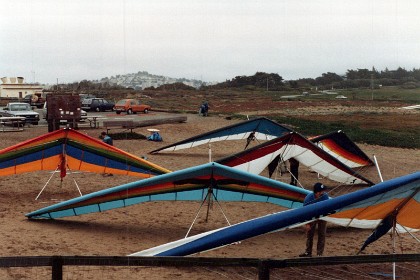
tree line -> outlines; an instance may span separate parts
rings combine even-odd
[[[386,69],[382,71],[378,71],[374,67],[370,70],[366,69],[347,70],[344,76],[331,72],[324,73],[320,76],[315,78],[305,78],[285,81],[281,76],[275,73],[270,73],[258,72],[252,76],[238,76],[232,79],[206,88],[220,89],[225,88],[259,89],[276,90],[286,90],[304,88],[316,88],[320,89],[339,88],[367,88],[365,87],[378,88],[381,86],[402,86],[408,88],[415,88],[420,86],[420,69],[407,70],[400,67],[395,70],[390,70]]]
[[[257,72],[251,76],[237,76],[230,80],[213,85],[202,85],[201,90],[214,89],[236,88],[237,89],[252,90],[263,89],[273,91],[284,91],[298,89],[308,89],[317,88],[318,90],[334,88],[378,88],[381,86],[401,86],[405,88],[416,88],[420,86],[420,68],[409,70],[399,67],[395,70],[387,70],[379,71],[374,68],[370,69],[349,69],[343,76],[332,72],[323,73],[321,76],[314,78],[305,78],[285,81],[282,76],[276,73]],[[56,91],[84,92],[88,91],[95,92],[104,92],[126,90],[130,88],[104,82],[83,80],[83,81],[66,84],[54,85],[51,90]],[[195,90],[191,87],[181,85],[177,83],[172,86],[168,85],[162,86],[154,90]]]

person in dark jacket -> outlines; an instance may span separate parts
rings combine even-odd
[[[290,158],[289,161],[289,167],[291,175],[291,179],[290,184],[291,185],[297,186],[298,180],[299,161],[298,161],[294,158]]]
[[[319,219],[305,225],[306,233],[306,249],[304,253],[298,256],[301,257],[311,257],[312,253],[313,241],[316,229],[318,227],[317,255],[318,256],[322,256],[324,251],[325,245],[325,239],[327,226],[327,222]],[[318,182],[318,183],[314,184],[313,191],[307,195],[304,201],[304,206],[319,202],[320,201],[328,200],[330,198],[326,192],[326,188],[323,184]]]

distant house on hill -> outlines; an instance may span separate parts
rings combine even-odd
[[[17,98],[21,99],[27,95],[32,95],[36,93],[42,93],[43,87],[37,84],[30,84],[24,83],[24,77],[1,77],[2,84],[0,84],[0,98]]]

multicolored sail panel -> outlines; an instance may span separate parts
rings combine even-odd
[[[352,141],[348,137],[342,130],[324,135],[308,139],[316,144],[322,149],[336,158],[348,166],[352,168],[367,166],[373,166],[374,164],[372,160]]]
[[[10,175],[42,170],[59,170],[62,177],[65,176],[66,170],[77,171],[84,171],[100,173],[108,173],[141,177],[146,178],[170,172],[169,170],[147,161],[108,144],[72,129],[64,128],[23,142],[0,151],[0,176]]]
[[[205,199],[208,194],[212,194],[219,201],[243,201],[266,202],[275,204],[290,208],[301,207],[304,199],[309,191],[260,176],[241,171],[215,163],[209,163],[198,166],[115,187],[82,196],[35,211],[26,215],[30,218],[59,218],[103,211],[116,208],[124,207],[143,202],[161,200],[179,201],[196,200],[201,201]]]
[[[310,169],[332,180],[347,184],[366,184],[373,185],[374,183],[329,154],[301,135],[295,132],[291,132],[283,136],[264,143],[239,153],[217,161],[219,163],[255,174],[259,174],[266,168],[275,169],[280,162],[293,158]]]
[[[237,140],[246,139],[247,143],[245,147],[248,146],[249,142],[255,139],[262,140],[270,140],[283,135],[291,131],[292,130],[266,118],[258,118],[255,119],[228,126],[180,141],[176,143],[160,148],[150,152],[151,154],[163,151],[174,151],[189,148],[209,143],[227,140]]]
[[[129,256],[185,256],[221,247],[249,238],[275,231],[285,229],[323,217],[333,217],[351,220],[355,219],[371,221],[369,228],[376,228],[382,220],[387,219],[391,214],[395,216],[396,222],[401,231],[416,231],[420,230],[420,186],[420,171],[412,174],[386,181],[371,187],[324,201],[316,203],[300,208],[276,213],[250,220],[237,224],[203,233],[132,254]],[[348,226],[357,226],[357,224],[348,224]]]

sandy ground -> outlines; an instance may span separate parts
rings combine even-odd
[[[2,256],[71,255],[125,255],[185,237],[199,209],[200,202],[151,202],[105,212],[56,220],[28,220],[23,214],[79,195],[75,183],[76,182],[84,194],[137,180],[130,177],[122,176],[104,177],[99,174],[87,173],[77,173],[67,176],[61,185],[57,173],[53,177],[37,201],[35,198],[51,176],[51,172],[41,171],[28,174],[2,177],[0,203],[1,238],[0,251]],[[168,144],[208,131],[235,123],[238,120],[228,120],[215,116],[205,118],[190,114],[186,123],[157,125],[164,139],[163,144],[142,140],[114,140],[115,146],[138,156],[147,156],[148,160],[171,170],[178,170],[208,162],[211,147],[211,159],[218,159],[242,150],[246,143],[219,143],[176,152],[151,155],[147,153]],[[249,239],[237,244],[200,254],[200,256],[269,258],[293,258],[303,252],[305,247],[305,234],[302,227]],[[364,153],[377,158],[384,180],[414,172],[419,170],[420,151],[367,145],[360,145]],[[354,255],[372,231],[329,225],[325,256]],[[266,214],[284,210],[279,206],[262,203],[231,203],[220,204],[231,224]],[[190,235],[228,225],[219,207],[215,203],[209,212],[209,220],[205,222],[206,210],[201,210],[198,218],[191,231]],[[47,127],[31,127],[22,132],[0,133],[0,149],[48,132]],[[402,234],[397,237],[396,253],[420,253],[420,245],[409,234]],[[317,175],[301,168],[300,178],[303,185],[309,189],[318,180],[332,187],[339,187],[337,193],[351,191],[345,187],[324,179],[318,179]],[[392,252],[392,238],[388,235],[367,247],[365,254],[387,254]],[[380,182],[376,168],[369,168],[362,171],[363,175],[375,182]],[[96,138],[100,133],[101,129],[81,129],[80,131]],[[289,175],[276,176],[277,180],[289,182]],[[136,132],[148,135],[146,128],[136,128]],[[415,237],[420,238],[418,232]]]

